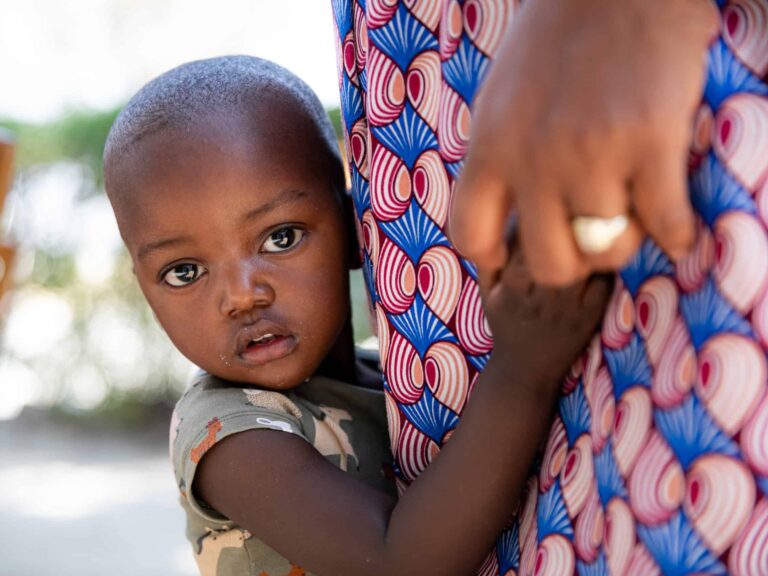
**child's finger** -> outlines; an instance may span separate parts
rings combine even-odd
[[[609,300],[615,284],[615,274],[594,274],[587,280],[582,292],[581,299],[582,307],[588,310],[599,308],[604,308]]]

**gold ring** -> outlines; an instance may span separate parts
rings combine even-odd
[[[571,222],[572,231],[576,242],[580,250],[586,254],[595,254],[607,251],[628,227],[629,221],[627,215],[618,215],[610,218],[583,216],[574,217]]]

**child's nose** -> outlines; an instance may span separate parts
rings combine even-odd
[[[248,261],[241,261],[226,267],[223,271],[223,290],[221,302],[221,312],[228,316],[235,316],[240,313],[249,311],[256,307],[268,306],[274,301],[275,293],[273,288],[259,271],[258,266]]]

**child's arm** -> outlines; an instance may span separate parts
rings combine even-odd
[[[331,464],[307,442],[291,434],[267,430],[243,432],[221,440],[206,455],[199,466],[194,488],[199,497],[286,557],[309,570],[322,575],[473,574],[516,507],[533,458],[550,422],[561,378],[586,343],[602,313],[609,289],[607,280],[597,278],[571,288],[546,290],[531,287],[520,262],[512,262],[502,277],[485,295],[484,301],[497,346],[454,433],[435,460],[397,501],[354,479]]]

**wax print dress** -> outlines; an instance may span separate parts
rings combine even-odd
[[[722,33],[710,48],[706,88],[696,120],[690,163],[690,194],[699,218],[699,237],[692,255],[676,266],[649,240],[622,273],[600,333],[565,383],[540,469],[533,475],[519,516],[502,534],[480,570],[481,574],[768,574],[768,398],[766,390],[768,331],[768,90],[768,0],[721,0]],[[334,0],[345,138],[364,257],[364,271],[376,316],[385,376],[391,441],[402,488],[425,469],[452,431],[494,345],[481,309],[473,266],[454,251],[444,233],[452,185],[461,170],[471,119],[470,107],[506,25],[518,7],[513,0]]]

